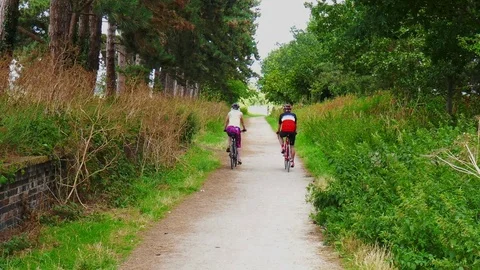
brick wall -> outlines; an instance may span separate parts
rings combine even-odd
[[[17,225],[34,210],[38,210],[49,205],[50,192],[49,188],[55,179],[56,168],[54,162],[50,161],[45,157],[34,157],[29,159],[27,158],[16,164],[7,164],[7,166],[15,166],[15,168],[20,168],[16,171],[14,181],[10,183],[0,185],[0,231],[13,227]]]

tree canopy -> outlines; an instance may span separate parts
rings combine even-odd
[[[101,39],[99,20],[107,21],[116,28],[119,35],[114,45],[124,45],[129,65],[139,65],[146,70],[156,69],[168,74],[180,84],[199,84],[207,88],[222,92],[221,97],[238,98],[238,90],[231,88],[232,82],[239,81],[246,85],[249,78],[255,75],[250,67],[254,60],[259,58],[254,37],[256,29],[255,20],[259,14],[255,8],[260,3],[256,0],[234,1],[213,0],[209,1],[193,0],[72,0],[39,0],[29,1],[21,0],[19,4],[13,4],[9,10],[19,10],[18,14],[10,12],[7,18],[3,19],[2,26],[13,17],[19,23],[7,24],[8,29],[19,26],[20,32],[14,34],[13,40],[11,34],[2,39],[2,44],[14,44],[18,50],[36,48],[48,45],[56,66],[70,65],[74,63],[81,63],[89,70],[98,70],[98,52],[103,51],[102,46],[105,42],[105,38]]]
[[[340,2],[329,3],[322,1],[308,5],[311,10],[311,17],[307,29],[296,34],[294,40],[280,47],[266,58],[262,66],[262,77],[259,81],[260,88],[266,92],[267,96],[278,102],[317,102],[329,97],[349,93],[370,93],[377,90],[388,89],[400,96],[410,99],[432,96],[441,96],[445,98],[446,110],[453,115],[463,96],[468,95],[478,96],[479,58],[479,34],[480,10],[478,1],[468,0],[459,1],[443,0],[435,1],[348,0]]]

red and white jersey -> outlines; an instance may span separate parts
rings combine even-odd
[[[294,132],[296,131],[297,119],[296,115],[294,113],[288,112],[283,112],[279,117],[279,125],[281,126],[280,131],[287,132]]]

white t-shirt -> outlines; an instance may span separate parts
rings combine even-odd
[[[243,113],[239,110],[232,109],[228,114],[228,120],[229,118],[228,126],[232,126],[241,127],[241,122],[240,120],[243,115]]]

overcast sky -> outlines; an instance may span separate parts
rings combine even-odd
[[[261,0],[259,7],[261,15],[256,21],[258,25],[255,38],[257,42],[258,51],[261,59],[265,58],[272,51],[279,46],[276,44],[287,43],[293,39],[290,29],[295,26],[298,29],[305,29],[309,20],[310,10],[304,6],[304,2],[315,2],[312,0]],[[260,72],[260,67],[259,63],[255,63],[252,67],[253,71]]]

